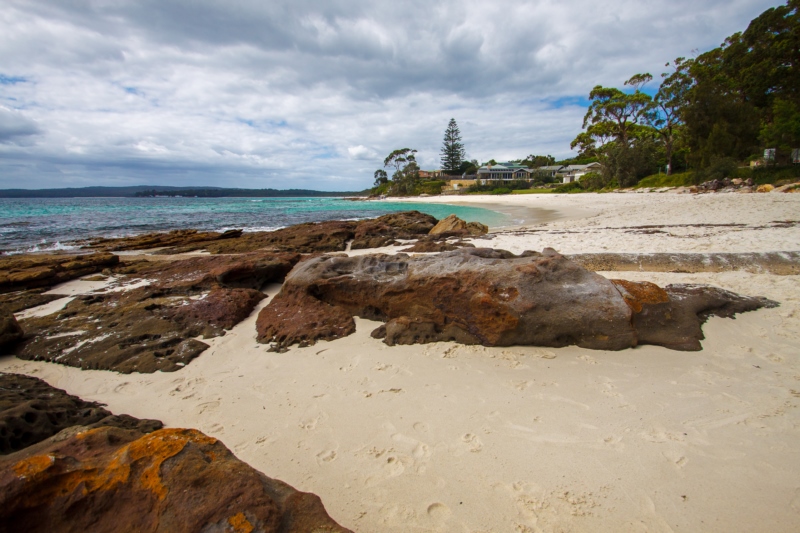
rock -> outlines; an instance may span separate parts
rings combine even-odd
[[[633,310],[633,326],[637,333],[639,343],[658,345],[674,350],[697,351],[702,349],[700,342],[704,337],[701,326],[709,316],[731,318],[738,313],[756,310],[762,307],[776,307],[776,303],[764,299],[744,297],[720,288],[696,285],[673,284],[661,289],[651,283],[636,283],[619,280],[613,280]]]
[[[473,244],[460,241],[453,243],[449,243],[443,240],[426,238],[424,237],[417,241],[413,246],[400,250],[400,252],[415,253],[438,253],[448,251],[456,250],[463,247],[475,247]]]
[[[384,335],[386,344],[449,341],[490,346],[533,345],[558,347],[573,344],[586,348],[616,350],[632,347],[642,342],[662,341],[648,321],[646,334],[641,340],[634,325],[634,314],[649,306],[664,303],[662,289],[643,291],[627,285],[627,297],[623,297],[619,285],[584,269],[549,248],[542,253],[526,252],[519,256],[500,250],[466,248],[436,255],[412,257],[403,254],[352,257],[319,257],[302,263],[289,274],[280,293],[260,312],[257,322],[257,337],[260,342],[274,342],[281,346],[312,344],[319,339],[330,340],[348,335],[355,330],[353,316],[385,321],[385,326],[375,334]],[[685,337],[695,336],[706,315],[721,306],[716,303],[708,306],[687,303],[690,309],[680,317],[694,316],[695,324],[686,325]],[[755,308],[774,304],[762,299],[745,299]],[[683,310],[684,300],[672,298],[667,291],[668,304]],[[671,345],[684,349],[691,344],[685,339]],[[666,325],[672,333],[685,325]],[[713,303],[724,297],[713,291]],[[702,308],[702,313],[693,315],[690,310]],[[654,301],[643,296],[660,295]],[[699,339],[692,349],[699,349]]]
[[[235,457],[222,443],[193,429],[163,429],[146,434],[137,431],[108,427],[89,429],[75,426],[45,441],[0,460],[0,523],[4,531],[54,531],[73,533],[126,531],[149,532],[347,532],[328,516],[319,498],[312,494],[300,492],[283,482],[266,477]]]
[[[22,329],[12,313],[4,309],[0,308],[0,349],[3,349],[17,342],[23,338],[24,334]]]
[[[4,309],[12,313],[17,313],[26,309],[48,303],[57,299],[63,298],[63,295],[47,294],[43,294],[49,289],[45,288],[38,288],[29,290],[0,294],[0,309]]]
[[[87,244],[88,247],[99,250],[112,251],[139,250],[146,250],[165,247],[187,246],[192,244],[239,238],[242,234],[242,230],[229,230],[223,233],[215,232],[200,232],[194,229],[176,230],[166,232],[160,232],[120,238],[99,238],[90,240]]]
[[[756,192],[760,193],[771,192],[774,188],[774,186],[770,184],[762,184],[757,187]]]
[[[731,180],[732,184],[736,186],[741,186],[743,183],[745,181],[739,178],[735,178]]]
[[[89,274],[101,271],[106,268],[117,264],[120,260],[117,256],[106,253],[96,253],[87,255],[37,255],[29,254],[0,257],[0,293],[24,290],[42,287],[48,287]]]
[[[467,223],[453,214],[451,214],[437,223],[429,232],[430,235],[438,235],[446,233],[451,234],[462,234],[467,232]]]
[[[115,416],[98,403],[86,401],[51,386],[40,379],[18,374],[0,373],[0,454],[4,455],[21,450],[55,435],[64,429],[77,425],[91,427],[112,426],[127,429],[132,429],[145,433],[162,428],[162,422],[155,420],[140,420],[127,415]]]
[[[434,217],[417,211],[409,211],[407,212],[395,213],[368,220],[360,221],[356,228],[351,248],[355,250],[382,247],[392,244],[396,239],[414,239],[427,234],[438,223]]]
[[[774,188],[771,192],[782,193],[790,192],[794,192],[799,186],[800,188],[800,183],[791,183],[787,184]]]
[[[474,236],[478,236],[482,235],[487,234],[489,230],[488,226],[478,222],[470,222],[466,224],[466,229],[469,234]]]
[[[119,267],[117,275],[127,272],[126,283],[145,278],[150,285],[125,291],[84,295],[72,301],[59,313],[46,316],[25,318],[22,323],[29,337],[14,348],[15,355],[23,359],[48,361],[82,368],[144,373],[177,371],[202,353],[209,345],[195,338],[201,336],[208,338],[219,336],[249,315],[264,296],[259,290],[265,283],[281,281],[300,258],[299,254],[274,254],[257,253],[238,256],[210,256],[171,261],[144,261]]]
[[[195,331],[201,330],[206,338],[219,335],[222,329],[230,329],[249,316],[259,301],[265,298],[264,293],[253,289],[229,289],[217,287],[213,289],[206,295],[185,305],[175,308],[170,317],[186,325]]]

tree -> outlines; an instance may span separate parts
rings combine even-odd
[[[385,170],[381,169],[377,169],[374,174],[375,181],[374,183],[374,187],[377,187],[388,182],[388,176]]]
[[[395,171],[392,176],[392,192],[395,194],[409,194],[413,193],[419,179],[419,167],[416,162],[415,155],[417,150],[406,148],[394,150],[384,159],[384,167],[394,167]]]
[[[541,168],[539,167],[554,165],[555,163],[555,158],[549,154],[545,156],[540,155],[536,155],[530,154],[523,160],[520,162],[529,168]]]
[[[466,156],[465,150],[461,139],[460,132],[455,119],[451,118],[445,132],[441,154],[441,166],[444,173],[450,175],[457,175]]]
[[[586,131],[579,134],[571,143],[571,148],[579,147],[581,158],[597,157],[603,165],[603,177],[607,185],[615,181],[622,187],[632,186],[655,166],[655,155],[657,148],[653,141],[655,130],[648,124],[654,120],[654,106],[652,98],[641,90],[642,86],[652,80],[651,74],[636,74],[624,83],[634,88],[633,93],[627,93],[618,89],[599,86],[594,87],[589,96],[591,103],[584,118],[583,127]]]
[[[651,112],[645,116],[646,121],[660,136],[664,146],[667,171],[667,175],[672,174],[673,167],[672,162],[675,146],[683,123],[682,112],[686,104],[688,92],[692,85],[692,79],[688,72],[688,63],[682,56],[673,61],[674,71],[670,73],[662,73],[662,82],[654,98]],[[669,67],[670,63],[664,65]]]

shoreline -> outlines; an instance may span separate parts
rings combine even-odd
[[[319,495],[332,518],[355,531],[670,531],[794,530],[798,518],[800,465],[795,445],[800,435],[800,276],[734,271],[690,273],[684,272],[599,272],[606,277],[658,283],[705,283],[750,296],[762,296],[780,301],[780,307],[741,314],[735,320],[713,317],[704,325],[703,351],[678,352],[651,345],[615,352],[583,349],[522,346],[495,348],[447,342],[389,347],[369,334],[379,323],[357,318],[353,336],[274,354],[254,339],[257,312],[280,290],[280,285],[266,286],[267,297],[249,317],[222,336],[203,341],[212,346],[179,372],[123,375],[0,356],[0,370],[30,374],[86,399],[106,403],[114,413],[161,419],[168,427],[194,427],[222,441],[235,455],[266,475]],[[471,243],[518,252],[553,247],[563,253],[622,252],[640,253],[777,252],[800,249],[800,195],[684,195],[645,193],[637,194],[530,195],[520,198],[477,197],[471,203],[518,209],[566,207],[562,218],[514,229],[501,229]],[[69,283],[55,290],[70,293]]]

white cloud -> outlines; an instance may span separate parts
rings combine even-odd
[[[312,188],[353,191],[369,186],[384,156],[397,147],[416,148],[422,168],[437,168],[443,132],[451,116],[458,121],[469,158],[498,160],[535,153],[570,156],[569,142],[579,132],[584,109],[579,103],[595,84],[619,85],[633,73],[649,71],[657,75],[667,60],[716,46],[775,2],[760,0],[673,0],[566,1],[450,0],[394,2],[358,0],[237,1],[201,0],[190,2],[155,0],[67,3],[51,0],[8,0],[0,14],[0,175],[0,188],[18,186],[21,180],[33,187],[100,184],[158,184]]]

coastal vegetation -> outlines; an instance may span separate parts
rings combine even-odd
[[[751,21],[747,28],[730,36],[718,47],[692,58],[680,57],[666,63],[658,85],[654,87],[652,73],[633,74],[620,88],[597,85],[589,93],[589,104],[580,132],[569,145],[579,153],[575,158],[557,161],[552,156],[533,155],[511,162],[533,169],[557,165],[601,164],[599,171],[586,173],[576,182],[555,187],[554,192],[598,191],[632,187],[692,185],[715,179],[730,178],[751,179],[758,184],[797,179],[800,175],[800,74],[797,58],[800,47],[800,0],[788,0],[786,4],[768,9]],[[436,187],[429,177],[422,177],[413,158],[397,169],[390,182],[387,176],[372,190],[373,194],[433,194]],[[446,130],[441,153],[441,175],[473,174],[478,168],[478,161],[465,162],[465,151],[455,119],[451,119]],[[560,180],[551,173],[543,172],[522,183],[508,181],[475,183],[467,188],[466,193],[501,194],[539,189],[552,190],[546,186]],[[393,165],[395,151],[385,160],[385,166]],[[493,158],[486,165],[498,165]]]

